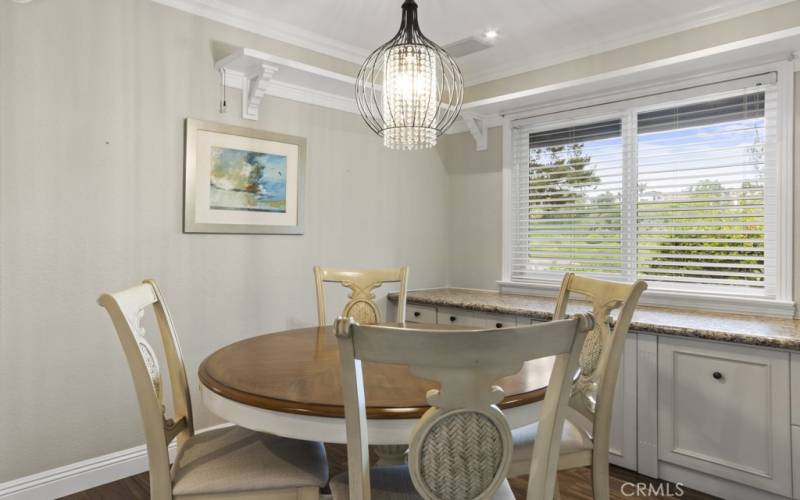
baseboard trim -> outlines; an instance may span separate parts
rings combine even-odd
[[[135,447],[92,458],[9,481],[0,484],[0,500],[37,500],[57,498],[85,490],[147,471],[148,465],[145,444]],[[233,424],[226,423],[198,431],[204,432],[229,426]],[[176,446],[173,441],[169,449],[171,458],[175,458]]]

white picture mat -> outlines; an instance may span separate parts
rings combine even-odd
[[[298,224],[298,145],[289,144],[253,138],[237,136],[198,129],[196,140],[195,210],[194,222],[199,223],[286,226],[293,226]],[[286,213],[210,209],[210,189],[211,147],[220,147],[283,156],[287,157],[286,182]]]

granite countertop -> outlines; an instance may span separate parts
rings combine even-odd
[[[768,317],[645,306],[639,306],[634,315],[630,331],[672,335],[800,351],[800,320],[788,319],[777,319]],[[488,313],[509,314],[545,321],[551,319],[555,302],[554,298],[512,294],[504,294],[494,291],[453,288],[408,291],[407,302],[413,304],[453,307]],[[586,310],[586,303],[577,302],[568,306],[568,313]],[[397,302],[397,293],[391,293],[388,300]]]

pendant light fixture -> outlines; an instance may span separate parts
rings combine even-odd
[[[368,56],[357,75],[355,87],[356,101],[361,115],[369,127],[377,134],[383,137],[385,146],[392,149],[411,150],[431,148],[436,145],[437,137],[445,132],[459,116],[463,97],[463,80],[460,70],[454,60],[439,46],[424,36],[419,28],[416,1],[405,0],[402,6],[402,19],[399,31],[395,36]]]

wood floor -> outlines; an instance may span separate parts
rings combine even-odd
[[[612,466],[610,473],[611,500],[626,500],[634,498],[661,499],[673,499],[678,496],[674,484],[660,482],[627,470]],[[144,473],[65,497],[68,500],[114,500],[118,499],[145,500],[149,498],[149,487],[148,474]],[[559,484],[562,500],[592,500],[590,469],[584,468],[559,472]],[[344,445],[326,445],[332,476],[346,469],[346,455]],[[524,499],[527,483],[526,478],[517,478],[510,481],[517,499]],[[716,497],[683,488],[683,495],[679,497],[684,500],[714,500]],[[640,490],[644,495],[632,495],[638,482],[652,487],[642,486]],[[633,483],[633,486],[622,486],[627,483]]]

